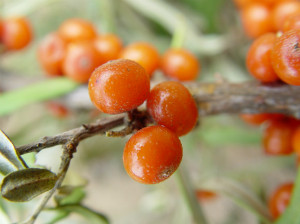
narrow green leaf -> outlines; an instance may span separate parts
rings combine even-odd
[[[300,200],[300,169],[299,167],[297,177],[295,182],[291,200],[289,205],[286,209],[285,211],[275,223],[276,224],[300,224]]]
[[[57,193],[55,196],[55,200],[57,204],[61,206],[61,205],[76,204],[80,204],[80,203],[84,198],[86,194],[85,193],[82,186],[78,187],[68,186],[62,186],[64,187],[60,187],[57,191]]]
[[[47,221],[47,223],[45,224],[55,224],[59,221],[69,216],[70,212],[64,210],[56,209],[52,211],[56,212],[56,214],[51,220]]]
[[[27,168],[27,166],[18,153],[15,148],[13,144],[10,140],[5,134],[5,133],[0,130],[0,173],[6,175],[11,172],[21,169]]]
[[[31,85],[14,91],[4,93],[0,95],[0,116],[6,115],[23,107],[30,104],[55,98],[70,92],[76,88],[79,84],[67,78],[61,77],[63,78],[58,78],[50,79],[37,83]]]
[[[271,222],[271,216],[267,208],[252,191],[245,186],[241,185],[241,184],[229,179],[225,178],[213,178],[215,179],[210,179],[206,182],[204,183],[203,187],[208,189],[209,190],[225,195],[232,199],[235,203],[251,212],[259,218],[262,222],[263,223],[270,224]],[[284,224],[292,224],[288,222]]]
[[[86,219],[90,221],[87,223],[94,224],[109,224],[109,222],[108,218],[104,215],[100,213],[94,211],[84,206],[80,205],[63,205],[65,206],[60,206],[56,209],[61,209],[70,212],[74,212],[79,214],[86,218]]]
[[[46,169],[29,168],[18,171],[13,172],[7,175],[3,180],[1,187],[1,193],[3,197],[11,201],[19,202],[23,202],[28,201],[37,196],[53,188],[56,182],[57,178],[56,174],[55,174],[50,171]]]

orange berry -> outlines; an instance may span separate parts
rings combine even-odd
[[[0,17],[0,44],[1,44],[3,32],[3,21]]]
[[[142,129],[133,135],[126,144],[123,155],[123,161],[125,169],[130,177],[139,182],[145,184],[156,184],[170,177],[177,169],[182,159],[182,145],[177,135],[168,129],[162,126],[151,126]]]
[[[161,62],[161,68],[164,74],[170,78],[181,81],[192,81],[196,79],[198,74],[200,71],[200,64],[197,59],[192,53],[185,49],[170,49],[166,51],[162,57]]]
[[[69,111],[63,104],[56,102],[48,102],[47,104],[47,108],[48,108],[52,115],[58,118],[64,118],[68,116],[70,112]]]
[[[240,117],[246,122],[250,124],[256,125],[260,125],[265,122],[271,120],[278,120],[283,118],[285,116],[281,114],[280,114],[262,113],[260,114],[241,114]]]
[[[300,154],[300,126],[298,126],[298,127],[293,134],[292,139],[292,146],[294,151],[298,156],[299,158]]]
[[[155,47],[149,43],[143,42],[136,42],[126,46],[120,54],[120,58],[129,59],[135,61],[141,65],[142,66],[143,66],[150,78],[153,73],[159,66],[160,57],[159,53]]]
[[[173,81],[169,81],[167,82],[163,82],[155,86],[151,91],[149,96],[147,100],[147,109],[149,113],[155,121],[159,124],[164,126],[168,128],[179,136],[184,135],[191,131],[196,124],[198,116],[198,112],[196,104],[192,96],[186,87],[181,84],[181,83]]]
[[[31,26],[29,22],[26,18],[22,17],[11,17],[13,18],[8,18],[4,20],[3,19],[2,35],[1,40],[5,48],[9,50],[17,50],[21,49],[25,47],[29,44],[33,37]]]
[[[210,200],[216,198],[217,195],[215,195],[217,194],[211,191],[198,189],[197,191],[196,189],[196,195],[197,199],[201,201],[205,201]]]
[[[269,8],[266,6],[257,2],[246,7],[241,10],[241,17],[244,30],[247,36],[251,38],[256,38],[263,34],[268,32],[272,32],[273,30],[270,17],[271,12]]]
[[[277,75],[273,69],[271,62],[271,52],[273,48],[276,39],[276,35],[273,33],[266,33],[257,38],[252,44],[249,49],[246,60],[246,63],[248,70],[254,77],[262,82],[273,82],[279,79]]]
[[[280,37],[276,39],[271,55],[271,60],[273,68],[281,80],[291,85],[300,85],[300,50],[299,46],[300,38],[300,30],[291,30],[283,34]]]
[[[264,131],[263,142],[264,150],[267,154],[274,155],[288,155],[292,153],[293,153],[293,149],[291,141],[295,128],[295,121],[292,119],[286,118],[288,119],[274,120],[270,121],[270,122],[267,127]]]
[[[117,36],[113,34],[102,34],[104,35],[97,36],[95,40],[94,41],[95,47],[98,52],[100,56],[101,61],[100,64],[103,64],[111,60],[119,59],[118,58],[123,46],[121,39]]]
[[[43,69],[50,75],[62,75],[63,73],[62,69],[62,65],[66,52],[66,44],[62,38],[56,33],[50,33],[45,37],[39,45],[38,50],[38,59]]]
[[[72,18],[67,20],[62,23],[58,30],[59,35],[67,42],[82,41],[87,40],[91,40],[95,38],[97,34],[96,30],[93,25],[93,24],[88,21],[85,20],[80,18]]]
[[[132,110],[142,104],[147,98],[149,94],[150,90],[150,82],[149,77],[143,67],[137,63],[133,61],[126,59],[117,59],[119,60],[114,60],[102,65],[95,70],[92,75],[89,81],[89,92],[91,100],[98,109],[105,113],[114,114],[120,113]]]
[[[273,28],[277,31],[282,31],[284,23],[287,18],[296,14],[300,14],[300,2],[298,1],[284,1],[275,5],[273,9],[272,8],[271,16],[272,24]]]
[[[66,51],[65,57],[63,63],[63,73],[68,77],[80,83],[87,83],[91,75],[95,68],[99,65],[99,61],[100,61],[98,52],[95,49],[93,43],[89,42],[76,42],[68,44]]]
[[[295,14],[297,15],[290,16],[284,21],[282,31],[285,32],[286,32],[293,29],[300,29],[300,14]]]
[[[289,204],[291,197],[294,185],[293,183],[287,183],[282,185],[278,188],[275,191],[271,196],[269,200],[269,209],[271,214],[274,219],[277,219],[284,211]]]

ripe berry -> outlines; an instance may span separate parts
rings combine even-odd
[[[267,154],[274,155],[286,155],[290,154],[294,151],[293,150],[291,142],[292,136],[295,129],[295,121],[292,119],[290,119],[286,118],[288,119],[274,120],[270,121],[270,122],[264,132],[263,141],[264,149]]]
[[[274,45],[276,39],[276,35],[273,33],[266,33],[255,40],[250,47],[247,55],[246,62],[246,63],[249,73],[262,82],[271,82],[275,81],[279,79],[277,75],[273,69],[271,62],[271,52]]]
[[[80,18],[72,18],[67,20],[62,23],[58,30],[59,35],[67,42],[81,41],[86,40],[91,40],[95,38],[97,34],[96,30],[92,24],[90,22]]]
[[[32,40],[33,36],[30,23],[29,22],[26,18],[22,17],[15,17],[11,18],[8,18],[4,20],[3,19],[2,35],[1,40],[4,46],[7,50],[18,50],[23,48],[28,45],[31,40]]]
[[[250,5],[241,10],[241,16],[243,27],[247,36],[251,37],[252,38],[256,38],[265,33],[274,31],[271,23],[270,14],[271,13],[270,9],[266,6],[260,3],[254,3]]]
[[[120,55],[120,59],[121,58],[129,59],[135,61],[141,65],[142,66],[143,66],[150,78],[153,73],[159,66],[160,57],[159,53],[156,48],[152,45],[148,43],[144,42],[137,42],[129,45],[124,48]]]
[[[162,126],[151,126],[142,129],[133,135],[126,144],[123,155],[123,161],[125,169],[129,175],[131,177],[138,182],[146,184],[156,184],[170,177],[177,169],[182,159],[182,145],[177,135],[168,129]]]
[[[94,45],[90,42],[76,42],[68,44],[65,56],[63,63],[63,73],[68,77],[80,83],[87,83],[91,74],[94,70],[99,64],[99,60],[100,61],[98,52],[95,50]]]
[[[105,113],[114,114],[120,113],[132,110],[142,104],[147,98],[149,94],[150,90],[150,82],[149,77],[143,67],[137,63],[133,61],[126,59],[117,59],[119,60],[110,61],[97,68],[93,73],[89,81],[89,93],[91,100],[98,109]]]
[[[293,134],[292,139],[292,146],[295,153],[299,156],[300,156],[300,126],[298,126],[298,127]]]
[[[283,118],[285,116],[281,114],[280,114],[262,113],[260,114],[241,114],[240,117],[246,122],[253,125],[260,125],[265,122],[271,120],[278,120]]]
[[[277,31],[282,31],[283,29],[283,25],[286,19],[289,17],[300,13],[300,2],[298,1],[283,1],[277,4],[276,4],[272,10],[271,15],[272,24],[273,28]]]
[[[195,56],[187,50],[183,49],[170,49],[166,51],[162,57],[161,62],[161,68],[164,74],[170,78],[175,79],[181,81],[192,81],[196,79],[198,74],[200,70],[200,64]]]
[[[41,65],[46,72],[51,75],[61,75],[63,74],[62,67],[62,63],[64,59],[66,52],[66,44],[62,38],[56,33],[49,33],[43,40],[39,45],[38,50],[38,59]]]
[[[67,107],[66,108],[63,104],[56,102],[52,101],[54,102],[49,102],[47,103],[47,107],[51,114],[56,117],[59,118],[63,118],[67,117],[70,113],[70,112]]]
[[[98,52],[100,56],[100,60],[101,60],[100,64],[103,64],[111,60],[114,60],[118,58],[122,48],[122,43],[121,39],[117,36],[113,34],[104,34],[96,37],[94,41],[95,47]]]
[[[271,55],[271,60],[273,68],[281,80],[291,85],[300,85],[300,50],[299,46],[300,38],[300,30],[290,30],[278,38],[275,42]]]
[[[297,15],[290,16],[285,20],[283,24],[283,28],[282,31],[285,32],[286,32],[293,29],[300,29],[300,14],[295,14]]]
[[[210,200],[216,198],[217,194],[216,196],[216,193],[212,192],[213,191],[205,190],[197,189],[196,192],[196,196],[199,201],[205,201]]]
[[[287,183],[281,186],[277,189],[275,191],[271,196],[269,200],[269,209],[273,218],[276,219],[281,215],[289,204],[291,197],[294,185],[293,183]]]
[[[192,96],[186,87],[181,84],[181,83],[173,81],[167,81],[169,82],[164,82],[157,85],[152,89],[149,96],[147,100],[147,109],[149,113],[155,121],[159,124],[164,126],[168,128],[174,132],[179,136],[185,135],[192,130],[195,125],[197,121],[198,116],[198,112],[196,104]]]

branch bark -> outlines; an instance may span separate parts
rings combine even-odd
[[[287,85],[280,83],[269,85],[265,85],[255,82],[233,83],[221,82],[223,83],[188,83],[186,85],[194,97],[198,107],[200,116],[205,116],[226,113],[280,113],[300,118],[300,87]],[[43,149],[57,145],[62,145],[71,140],[72,139],[78,143],[87,138],[101,133],[102,134],[114,128],[125,124],[125,115],[121,113],[121,115],[106,117],[94,123],[85,125],[51,137],[45,137],[33,143],[17,147],[18,152],[21,154],[32,152],[38,152]],[[147,120],[148,115],[142,111],[139,117],[138,115],[138,119],[143,120]],[[92,106],[89,100],[88,103],[85,107],[92,107]],[[74,93],[78,99],[78,93]],[[85,90],[87,95],[87,90]]]

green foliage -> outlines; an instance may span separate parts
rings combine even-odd
[[[73,186],[63,186],[58,189],[57,193],[54,198],[58,206],[80,204],[81,202],[84,198],[86,194],[85,193],[85,192],[81,186],[77,187]]]
[[[79,85],[67,78],[54,78],[56,79],[47,80],[27,86],[23,88],[13,91],[4,93],[0,95],[0,116],[6,115],[11,113],[27,105],[34,103],[43,101],[61,96],[70,92],[76,88]]]
[[[50,171],[46,169],[30,168],[13,172],[7,175],[3,180],[1,187],[1,193],[3,197],[11,201],[19,202],[23,202],[28,201],[37,196],[53,188],[55,185],[57,178],[55,174]]]
[[[4,174],[5,175],[11,172],[21,169],[27,168],[27,166],[21,157],[20,157],[13,144],[7,136],[0,130],[0,173]]]

